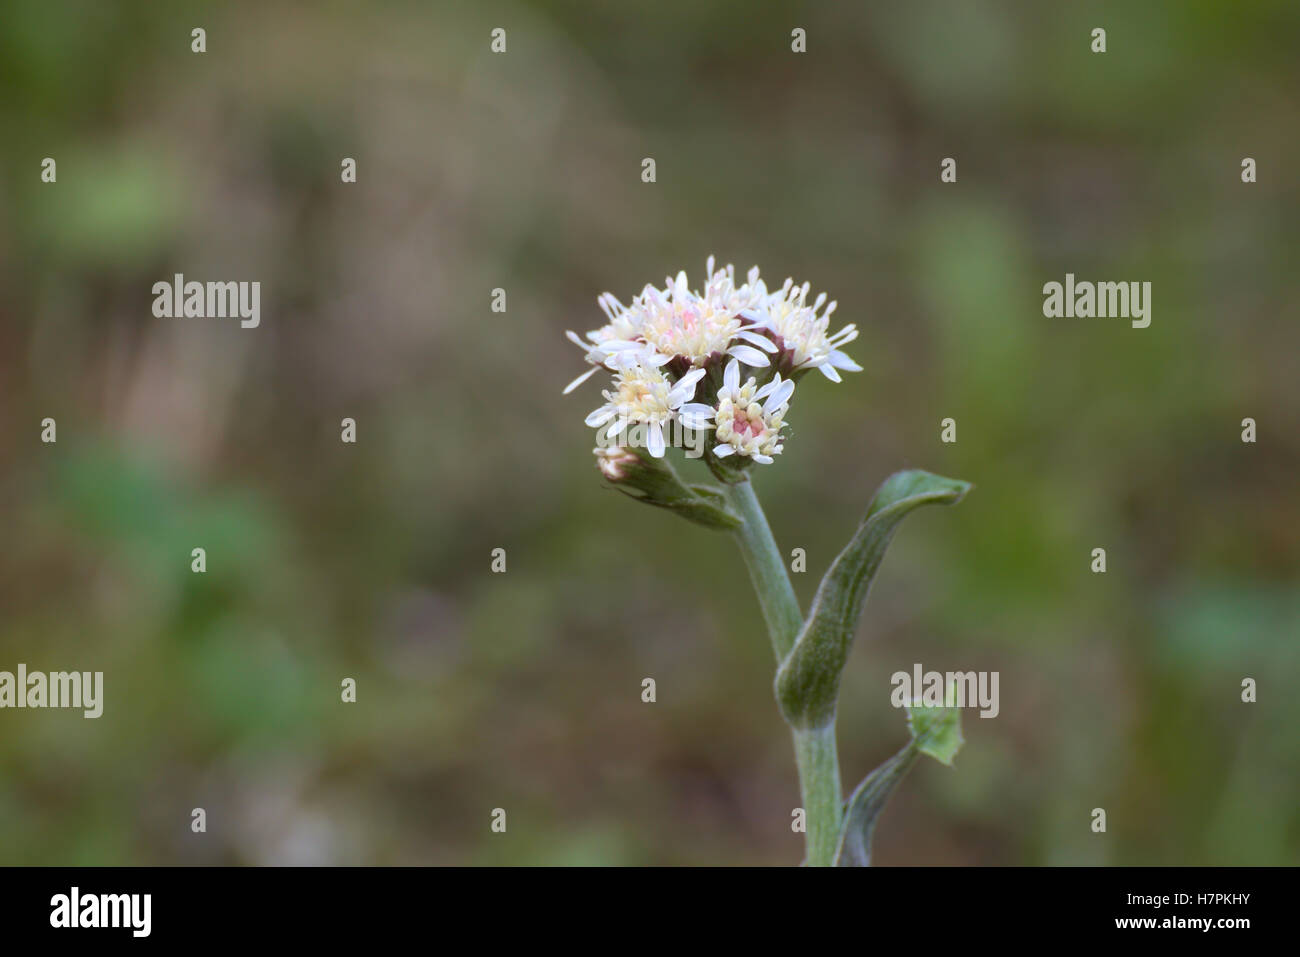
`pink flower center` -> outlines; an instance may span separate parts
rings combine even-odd
[[[751,436],[757,436],[764,430],[764,425],[761,419],[750,420],[744,410],[736,410],[732,424],[733,429],[740,437]]]

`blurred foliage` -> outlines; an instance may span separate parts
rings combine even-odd
[[[95,722],[64,711],[0,713],[0,863],[788,863],[802,854],[789,822],[797,791],[789,738],[773,702],[771,657],[734,543],[601,490],[582,417],[597,404],[594,385],[561,397],[582,359],[561,333],[599,326],[598,292],[627,296],[681,267],[697,277],[707,255],[827,290],[864,334],[849,350],[867,371],[800,389],[785,455],[758,480],[779,543],[808,550],[803,602],[888,472],[916,466],[974,482],[962,507],[912,518],[886,557],[846,679],[840,726],[845,781],[856,781],[905,742],[887,679],[899,668],[1000,670],[1001,715],[969,720],[956,769],[919,765],[886,809],[873,856],[879,864],[1293,864],[1300,860],[1297,766],[1300,521],[1295,278],[1300,8],[1292,0],[1068,4],[951,0],[865,5],[799,2],[228,4],[9,0],[0,18],[0,668],[104,670],[105,714]],[[153,318],[150,286],[173,275],[262,281],[262,327]],[[1153,282],[1153,325],[1043,319],[1040,287],[1064,275]],[[1238,441],[1243,416],[1259,420],[1258,445]],[[339,183],[341,157],[358,159],[359,182]],[[1259,183],[1239,182],[1241,157],[1257,158]],[[339,442],[341,417],[357,418],[358,444]],[[958,183],[938,182],[942,157],[958,159]],[[1087,52],[1095,25],[1108,29],[1107,54]],[[508,54],[488,52],[494,26],[508,29]],[[57,445],[39,443],[43,417],[58,419]],[[1259,703],[1240,702],[1242,677],[1259,680]],[[188,571],[194,546],[208,549],[207,575]],[[38,180],[43,157],[58,159],[57,185]],[[208,834],[189,832],[192,807],[207,809]],[[943,417],[957,418],[957,444],[938,442]],[[492,808],[508,809],[508,833],[489,832]],[[1108,573],[1088,572],[1095,546],[1108,549]],[[342,678],[357,678],[358,703],[339,702]],[[808,54],[789,52],[793,27],[807,29]],[[1088,829],[1096,806],[1108,809],[1109,834]],[[639,181],[643,156],[656,157],[658,183]],[[494,547],[507,548],[508,572],[488,572]],[[207,54],[189,52],[195,25],[207,28]],[[639,701],[644,676],[657,678],[657,704]],[[508,290],[507,314],[488,310],[496,286]]]

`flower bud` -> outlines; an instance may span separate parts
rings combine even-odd
[[[689,486],[681,482],[674,470],[662,459],[653,458],[641,450],[619,446],[593,449],[597,465],[605,478],[614,488],[643,503],[671,510],[691,521],[709,528],[730,530],[741,526],[741,520],[726,507],[725,501],[717,491],[705,486]]]

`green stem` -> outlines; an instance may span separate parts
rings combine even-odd
[[[745,524],[735,532],[751,576],[779,665],[790,652],[802,626],[802,614],[782,558],[750,481],[746,478],[736,484],[724,486],[728,500]]]
[[[837,751],[835,725],[833,721],[823,727],[794,730],[795,750],[807,827],[805,864],[809,866],[832,866],[835,861],[842,822],[843,802]]]
[[[744,523],[735,533],[754,585],[779,666],[792,649],[803,623],[802,614],[783,560],[750,482],[746,480],[725,487],[728,500]],[[842,793],[833,719],[820,727],[793,730],[798,773],[807,827],[805,864],[812,866],[828,866],[834,863],[843,813]]]

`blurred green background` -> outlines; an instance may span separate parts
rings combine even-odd
[[[602,489],[583,416],[599,403],[595,383],[561,397],[582,361],[562,332],[599,326],[598,292],[628,297],[682,267],[697,281],[707,255],[827,291],[863,335],[847,349],[866,369],[837,386],[811,376],[793,404],[786,453],[757,480],[779,543],[809,554],[795,585],[805,603],[881,479],[914,466],[975,482],[963,505],[909,518],[885,559],[846,677],[839,732],[846,789],[905,742],[904,717],[888,705],[889,673],[903,668],[999,670],[1002,714],[965,720],[968,743],[952,770],[924,762],[897,793],[877,832],[879,864],[1293,864],[1300,860],[1299,770],[1300,344],[1296,291],[1300,6],[1292,2],[1055,3],[925,0],[909,3],[172,3],[10,0],[0,17],[0,669],[103,670],[105,713],[0,711],[0,863],[797,864],[803,849],[789,822],[798,794],[790,741],[772,699],[769,645],[735,543]],[[1153,324],[1043,318],[1041,287],[1064,276],[1153,282]],[[153,318],[151,285],[178,271],[195,280],[260,280],[262,324]],[[359,182],[339,183],[342,157],[357,158]],[[358,420],[357,445],[338,441],[343,416]],[[1108,29],[1108,53],[1089,52],[1092,27]],[[58,444],[39,442],[43,417],[58,420]],[[1259,183],[1241,184],[1242,157],[1257,159]],[[340,703],[340,680],[357,678],[358,703]],[[39,182],[44,156],[58,160],[58,184]],[[1258,444],[1239,441],[1244,416],[1258,419]],[[189,572],[194,546],[207,548],[208,574]],[[507,54],[489,52],[491,28],[507,29]],[[958,183],[940,184],[939,163],[957,158]],[[207,809],[208,833],[190,833],[191,808]],[[1259,681],[1258,704],[1239,701],[1245,676]],[[190,53],[192,27],[207,29],[207,54]],[[1108,574],[1088,570],[1096,546],[1108,549]],[[1108,810],[1108,833],[1090,832],[1092,808]],[[952,416],[959,441],[939,442],[939,420]],[[507,834],[488,829],[494,807],[508,810]],[[489,311],[492,288],[507,289],[508,312]],[[507,549],[507,573],[488,572],[495,547]],[[658,703],[639,700],[645,676],[658,681]],[[790,52],[793,28],[807,30],[807,54]],[[645,156],[656,158],[657,183],[639,178]]]

